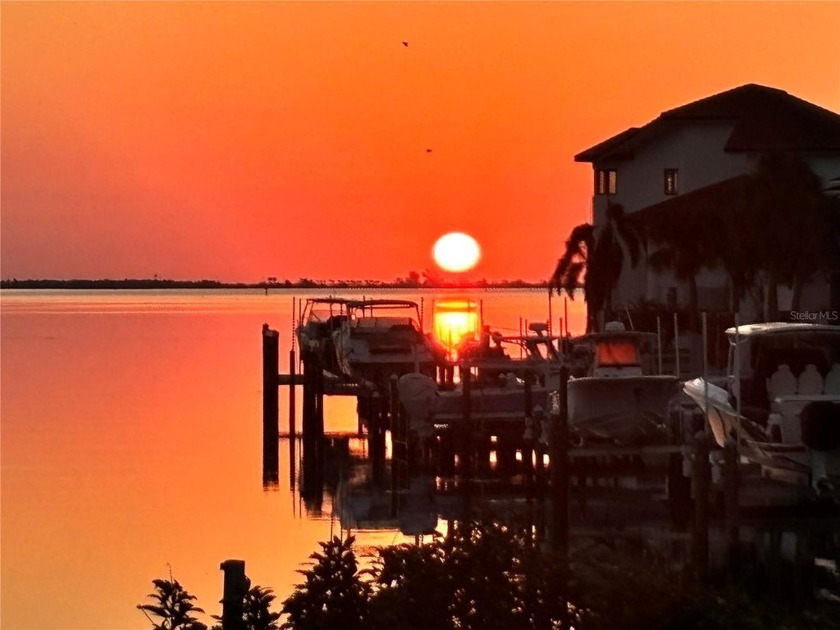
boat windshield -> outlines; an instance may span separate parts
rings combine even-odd
[[[756,422],[764,422],[770,409],[769,382],[774,373],[784,365],[795,380],[806,371],[809,365],[813,365],[820,377],[825,378],[834,363],[840,363],[840,328],[836,331],[820,330],[805,330],[783,331],[743,338],[739,341],[740,357],[736,360],[735,343],[730,349],[730,371],[731,385],[741,401],[742,413]],[[740,364],[740,379],[736,382],[735,362]]]
[[[793,331],[762,335],[752,339],[743,338],[742,343],[751,342],[749,351],[741,353],[741,364],[742,376],[751,376],[763,379],[769,376],[781,364],[787,364],[794,375],[800,374],[808,364],[814,364],[819,372],[825,374],[833,363],[840,363],[840,329],[836,331]]]
[[[640,366],[640,361],[639,350],[637,345],[633,340],[627,339],[611,339],[609,340],[599,341],[596,346],[596,367],[609,367]]]

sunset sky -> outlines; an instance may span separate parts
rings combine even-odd
[[[544,2],[2,2],[2,210],[2,278],[90,278],[159,277],[252,282],[266,278],[390,279],[433,268],[432,245],[443,232],[462,231],[475,236],[484,255],[471,277],[539,280],[549,276],[571,227],[589,218],[592,167],[574,162],[574,154],[630,126],[643,125],[664,110],[746,83],[763,83],[840,113],[840,1],[812,3]]]

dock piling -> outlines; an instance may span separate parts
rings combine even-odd
[[[563,365],[560,370],[560,383],[558,391],[558,412],[554,419],[552,430],[549,437],[550,441],[550,468],[552,515],[552,524],[551,539],[554,551],[565,558],[568,550],[569,523],[568,518],[569,484],[569,462],[568,449],[569,445],[568,424],[568,406],[567,389],[569,377],[569,371],[567,366]]]
[[[295,349],[291,348],[289,355],[289,372],[290,376],[289,393],[289,434],[291,439],[296,438],[296,366],[297,362]]]
[[[725,441],[724,454],[724,482],[725,520],[727,544],[727,555],[731,562],[735,561],[738,557],[739,533],[739,486],[737,456],[737,446],[734,439],[730,438]]]
[[[243,615],[243,606],[245,597],[250,586],[250,582],[245,573],[245,561],[241,560],[230,559],[221,563],[220,568],[224,573],[223,597],[221,601],[223,606],[222,619],[222,630],[244,630],[245,626]]]
[[[279,397],[278,378],[279,356],[279,333],[269,328],[268,324],[264,324],[262,330],[263,372],[263,470],[264,484],[279,481]]]
[[[695,514],[693,536],[693,556],[695,569],[699,577],[705,578],[708,572],[709,560],[709,523],[710,517],[709,492],[711,477],[709,458],[709,443],[705,432],[701,430],[694,435],[694,456],[692,468],[692,484],[694,492],[694,500]]]

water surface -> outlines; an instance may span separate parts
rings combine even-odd
[[[4,291],[0,303],[2,390],[2,555],[0,559],[0,625],[5,630],[79,629],[114,630],[150,627],[135,605],[144,602],[153,578],[172,575],[196,595],[208,614],[219,614],[222,580],[219,563],[227,558],[243,558],[251,581],[274,588],[281,600],[300,578],[296,571],[321,540],[338,531],[327,496],[319,514],[308,513],[289,481],[287,448],[280,448],[280,486],[270,491],[262,488],[261,367],[261,329],[263,322],[280,331],[282,372],[292,337],[292,292],[170,290],[166,291]],[[527,321],[545,321],[549,303],[543,291],[494,291],[473,295],[482,302],[486,322],[510,335]],[[326,430],[348,430],[356,426],[354,399],[327,399]],[[366,535],[365,544],[403,542],[398,532],[389,531]],[[579,332],[583,322],[583,303],[568,302],[572,332]],[[365,292],[367,296],[420,299],[420,294]],[[426,317],[430,317],[433,294],[423,293]],[[554,299],[552,320],[563,314],[562,301]],[[281,392],[281,426],[285,425],[286,392]]]

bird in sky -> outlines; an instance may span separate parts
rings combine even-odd
[[[406,41],[402,41],[403,46],[408,47],[408,42]]]

